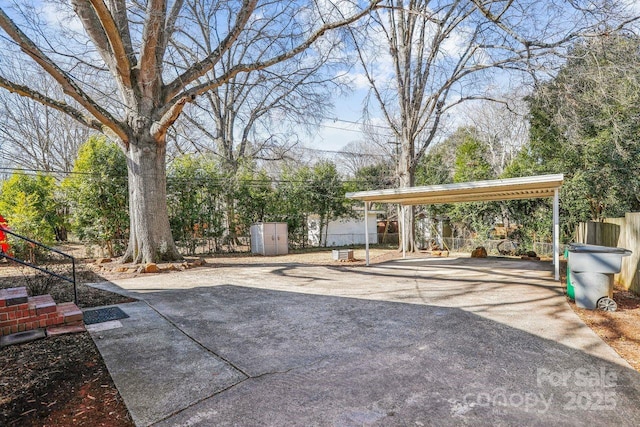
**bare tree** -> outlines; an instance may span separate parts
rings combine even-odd
[[[299,140],[300,134],[307,133],[320,122],[326,111],[332,107],[330,93],[340,87],[332,66],[339,60],[335,53],[337,40],[329,46],[315,51],[313,55],[302,55],[271,67],[237,75],[201,96],[180,119],[193,131],[180,137],[195,147],[197,151],[211,151],[218,157],[226,172],[235,171],[244,161],[261,160],[281,160]],[[260,44],[254,39],[260,35],[250,34],[253,38],[240,41],[221,59],[221,72],[226,72],[241,58],[251,57],[253,61],[262,61],[265,53],[261,50],[256,51],[255,46]],[[215,80],[215,75],[206,75],[204,80]]]
[[[491,165],[495,175],[500,176],[503,172],[505,167],[510,163],[527,141],[529,128],[527,118],[528,108],[521,94],[514,93],[495,96],[495,100],[483,100],[467,103],[461,113],[467,126],[474,130],[474,137],[480,141],[486,146],[488,154],[487,160]]]
[[[487,93],[488,83],[498,76],[513,71],[529,71],[542,65],[541,58],[548,58],[572,40],[584,34],[602,31],[606,22],[607,31],[623,26],[635,18],[615,20],[615,2],[604,1],[596,7],[592,1],[561,2],[524,0],[505,1],[452,0],[441,1],[421,0],[390,0],[387,8],[377,10],[374,14],[375,26],[365,33],[353,34],[364,73],[370,84],[372,97],[399,142],[398,180],[401,187],[409,187],[414,185],[416,167],[426,150],[437,137],[442,121],[455,106],[469,100],[491,98]],[[406,224],[403,246],[408,252],[414,250],[414,209],[406,209],[403,220]],[[381,40],[379,47],[365,43],[370,40]]]
[[[12,166],[51,172],[68,172],[72,170],[79,146],[88,138],[93,131],[80,124],[69,116],[55,109],[47,107],[29,98],[19,97],[3,92],[0,96],[0,137],[4,142],[2,149],[3,158]],[[42,93],[50,97],[56,97],[61,95],[58,87],[53,87],[44,78],[39,85],[32,77],[32,85],[39,88]]]
[[[49,37],[42,19],[16,0],[12,8],[0,8],[0,26],[12,43],[6,46],[9,54],[45,71],[64,91],[65,99],[53,98],[33,88],[28,81],[14,81],[0,69],[0,87],[64,112],[88,127],[103,132],[119,143],[127,158],[130,199],[130,240],[123,261],[148,262],[180,258],[169,227],[166,197],[166,141],[167,133],[187,104],[240,74],[270,67],[304,53],[327,32],[352,23],[369,13],[381,1],[353,2],[259,2],[255,0],[220,1],[196,0],[150,0],[146,2],[135,0],[70,0],[74,16],[81,21],[81,30],[60,44]],[[271,35],[258,47],[266,52],[261,59],[240,58],[232,65],[222,69],[220,60],[247,33]],[[212,32],[200,38],[194,29],[201,15],[193,13],[198,8],[209,11]],[[81,72],[97,74],[104,80],[103,88],[85,84]],[[182,46],[198,56],[183,60],[179,52]],[[206,51],[198,50],[198,45],[211,46]],[[201,81],[206,74],[214,77]]]
[[[386,144],[372,144],[368,142],[360,140],[348,142],[343,149],[338,152],[337,163],[345,173],[351,176],[355,176],[358,171],[365,167],[379,164],[392,163],[393,159],[394,141],[387,141]]]

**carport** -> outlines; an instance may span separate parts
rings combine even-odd
[[[366,265],[369,265],[369,240],[367,215],[370,202],[383,203],[391,203],[400,205],[404,217],[404,212],[407,206],[465,202],[496,201],[543,198],[553,197],[553,262],[555,273],[555,279],[559,281],[559,190],[563,181],[563,174],[554,174],[494,180],[490,180],[438,185],[356,192],[347,193],[346,198],[364,201]],[[404,235],[404,219],[401,223],[403,237]],[[403,257],[406,257],[405,248],[403,243]]]

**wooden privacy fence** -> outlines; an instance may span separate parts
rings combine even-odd
[[[577,229],[576,238],[576,242],[581,243],[624,248],[633,251],[631,256],[623,258],[621,273],[614,276],[615,280],[627,289],[631,290],[640,295],[640,212],[627,213],[624,218],[614,218],[604,219],[603,222],[592,222],[580,223]]]

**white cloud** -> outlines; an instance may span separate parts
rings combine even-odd
[[[370,83],[365,74],[363,73],[356,73],[353,80],[354,84],[354,89],[358,90],[361,89],[369,89],[370,87]]]
[[[464,28],[460,27],[454,30],[445,40],[441,45],[441,52],[451,57],[458,58],[462,55],[469,45],[469,40],[470,34],[468,30]]]
[[[80,33],[84,33],[84,29],[80,20],[70,8],[58,4],[48,3],[42,3],[40,10],[48,25],[49,25],[65,29]]]
[[[370,83],[366,76],[363,72],[354,71],[352,72],[347,72],[341,73],[335,76],[335,78],[339,83],[348,85],[352,90],[366,90],[370,88]]]

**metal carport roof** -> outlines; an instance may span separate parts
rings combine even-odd
[[[389,203],[399,204],[403,206],[482,201],[495,201],[540,198],[553,197],[553,232],[555,277],[559,280],[559,191],[564,179],[563,174],[555,174],[502,179],[416,187],[355,192],[347,193],[345,197],[366,202]],[[367,245],[367,265],[369,264],[368,247],[368,234],[365,230]],[[369,204],[365,203],[365,212]]]
[[[405,205],[434,204],[481,201],[494,201],[554,197],[554,189],[559,189],[563,181],[563,174],[557,174],[504,179],[449,184],[404,188],[366,191],[347,193],[346,198],[365,201],[373,201],[381,203],[395,203]]]

